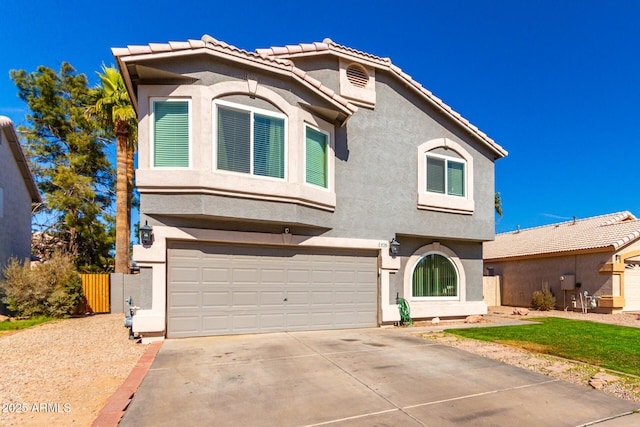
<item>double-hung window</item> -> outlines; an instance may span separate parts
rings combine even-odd
[[[190,101],[185,99],[157,99],[152,101],[152,121],[153,151],[152,155],[153,167],[160,168],[186,168],[190,167]]]
[[[241,173],[283,179],[285,175],[286,120],[284,115],[271,112],[233,105],[216,103],[217,161],[217,169]]]
[[[457,159],[439,155],[426,154],[426,188],[427,192],[443,194],[452,196],[465,197],[465,162]]]
[[[310,184],[326,188],[328,188],[328,168],[329,160],[328,156],[329,150],[329,136],[325,133],[313,128],[309,126],[305,126],[305,181]]]

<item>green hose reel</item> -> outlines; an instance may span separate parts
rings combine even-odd
[[[410,313],[410,308],[408,303],[406,299],[402,298],[397,298],[397,302],[399,310],[401,320],[399,325],[406,326],[412,325],[412,321]]]

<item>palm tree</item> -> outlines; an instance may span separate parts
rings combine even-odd
[[[494,203],[495,211],[502,219],[503,214],[502,207],[500,192],[495,192],[494,197]]]
[[[132,105],[121,75],[115,67],[108,67],[102,65],[102,74],[98,72],[102,85],[97,88],[96,102],[87,108],[87,114],[100,122],[108,133],[115,133],[117,150],[116,161],[117,165],[116,186],[116,228],[115,273],[127,273],[129,269],[129,252],[131,203],[133,192],[133,155],[136,151],[137,129],[137,117]]]

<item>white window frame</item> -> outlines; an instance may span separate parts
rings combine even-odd
[[[466,198],[467,182],[467,164],[465,160],[457,157],[448,156],[440,154],[428,152],[424,154],[426,155],[425,162],[428,162],[428,157],[429,158],[441,159],[445,161],[444,176],[444,193],[432,192],[426,189],[428,184],[428,163],[427,163],[427,173],[424,174],[424,182],[423,182],[425,189],[428,193],[443,195],[450,197],[459,197]],[[448,189],[448,182],[449,178],[448,173],[448,165],[450,161],[455,163],[459,163],[464,165],[464,181],[463,186],[464,193],[461,197],[460,195],[449,194]]]
[[[188,170],[192,168],[193,162],[193,117],[192,102],[191,98],[181,97],[150,97],[150,132],[149,136],[150,142],[150,156],[149,161],[151,169],[162,170]],[[155,114],[155,102],[187,102],[188,106],[188,161],[189,165],[186,167],[175,167],[155,166]]]
[[[312,187],[326,191],[330,191],[331,186],[332,182],[332,173],[330,157],[332,153],[331,137],[330,133],[316,126],[305,123],[303,131],[303,136],[302,140],[304,145],[303,156],[303,166],[304,184]],[[327,179],[326,187],[321,186],[311,183],[307,182],[307,178],[306,173],[307,170],[306,165],[306,147],[307,129],[312,129],[321,133],[326,136],[326,148],[327,152],[325,162],[326,169]]]
[[[443,252],[435,250],[433,250],[419,256],[413,263],[411,270],[410,281],[410,289],[411,301],[460,301],[460,286],[461,278],[459,269],[453,259]],[[413,273],[418,265],[419,261],[423,259],[423,258],[433,254],[442,256],[445,258],[452,264],[456,272],[456,296],[413,296]]]
[[[439,211],[463,214],[469,215],[473,213],[475,208],[474,197],[474,165],[473,158],[469,152],[460,144],[447,138],[438,138],[426,142],[417,147],[417,160],[418,164],[417,189],[418,201],[417,205],[418,209]],[[441,158],[450,159],[465,165],[465,184],[464,182],[465,196],[450,195],[446,193],[448,190],[446,186],[447,172],[445,167],[445,194],[427,191],[427,157]],[[454,151],[457,156],[448,156],[438,153],[432,152],[438,148],[442,148]]]
[[[221,100],[214,100],[212,111],[212,134],[214,143],[212,152],[213,160],[212,167],[215,172],[269,180],[288,181],[288,150],[289,146],[288,129],[288,118],[285,114],[242,104]],[[250,113],[250,173],[231,171],[218,168],[217,154],[218,150],[218,141],[217,137],[218,133],[218,106],[221,106],[238,111]],[[284,132],[283,163],[284,167],[283,178],[274,177],[254,174],[254,115],[256,114],[267,116],[284,120]]]
[[[466,289],[467,283],[465,269],[459,256],[450,248],[438,242],[434,242],[418,249],[409,257],[405,265],[403,277],[403,285],[404,295],[408,296],[409,300],[416,303],[417,312],[419,312],[419,308],[421,304],[434,304],[441,302],[444,304],[466,303]],[[458,287],[457,291],[458,295],[455,297],[413,297],[412,280],[413,272],[419,260],[423,257],[433,253],[438,254],[446,257],[453,263],[457,271],[458,277]]]

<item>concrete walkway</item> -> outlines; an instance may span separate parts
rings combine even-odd
[[[173,426],[177,423],[192,426],[317,426],[321,425],[342,426],[400,425],[405,426],[578,426],[582,425],[621,426],[640,425],[640,415],[632,414],[640,405],[612,397],[597,391],[560,381],[413,336],[417,328],[402,329],[397,328],[285,333],[166,340],[121,422],[120,426]]]

